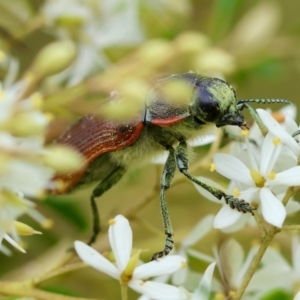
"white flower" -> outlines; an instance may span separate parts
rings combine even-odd
[[[205,300],[209,299],[210,294],[212,285],[213,274],[216,263],[214,262],[210,264],[205,271],[205,272],[191,298],[191,300]]]
[[[265,285],[265,290],[270,290],[273,288],[279,288],[287,291],[291,291],[294,287],[299,286],[300,282],[300,263],[299,259],[300,255],[300,247],[299,238],[297,234],[293,234],[292,237],[292,244],[291,263],[289,263],[283,255],[277,250],[271,247],[269,247],[261,262],[262,268],[257,271],[255,277],[251,283],[252,287],[257,288],[260,284],[263,280]]]
[[[198,192],[209,200],[215,203],[223,205],[221,209],[214,218],[213,227],[220,229],[225,232],[231,232],[239,230],[245,226],[245,224],[249,224],[251,226],[255,226],[256,222],[250,214],[245,214],[240,212],[236,210],[231,209],[226,203],[224,199],[220,200],[203,188],[196,184],[194,185]],[[200,180],[210,185],[217,187],[225,193],[229,195],[233,194],[235,182],[231,182],[226,190],[216,182],[204,177],[196,177]],[[239,196],[242,200],[245,195],[242,190]],[[300,203],[298,208],[300,211]],[[229,214],[229,218],[225,217]],[[297,208],[294,209],[297,210]]]
[[[57,35],[61,38],[71,38],[74,34],[74,29],[78,31],[76,33],[78,44],[78,54],[75,63],[69,68],[54,78],[61,80],[68,77],[70,86],[76,84],[96,70],[100,70],[106,67],[110,62],[104,51],[106,48],[114,46],[130,46],[139,44],[144,40],[144,36],[139,15],[139,6],[140,4],[138,0],[106,0],[95,2],[72,0],[47,0],[42,9],[47,21],[50,26],[55,26]],[[63,26],[71,19],[77,23],[77,27],[71,26],[72,30],[69,30],[70,26]]]
[[[259,201],[262,215],[267,222],[277,227],[281,227],[286,216],[286,210],[277,195],[285,191],[287,187],[300,185],[300,167],[296,166],[277,173],[275,171],[275,165],[281,152],[283,146],[280,139],[275,137],[269,132],[263,142],[259,155],[254,155],[249,143],[247,143],[247,150],[248,160],[243,161],[236,157],[229,154],[215,154],[214,161],[217,172],[230,179],[236,184],[235,195],[236,196],[248,202]],[[221,228],[230,226],[236,221],[237,217],[236,213],[232,213],[231,210],[225,208],[219,214],[219,218],[216,227]]]
[[[184,258],[178,255],[170,255],[162,258],[156,261],[152,261],[137,267],[139,252],[131,257],[132,245],[132,231],[127,219],[120,215],[119,215],[111,221],[109,229],[109,238],[113,253],[115,258],[116,264],[111,263],[109,260],[87,245],[79,241],[75,241],[75,248],[77,253],[83,261],[99,271],[103,272],[120,281],[121,285],[125,284],[134,290],[152,299],[186,299],[186,295],[182,290],[177,288],[177,287],[158,282],[144,281],[143,280],[150,277],[173,273],[181,268],[186,268],[186,263]]]

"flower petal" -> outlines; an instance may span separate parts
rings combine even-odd
[[[133,278],[138,279],[145,279],[150,277],[173,273],[181,268],[187,267],[186,266],[186,259],[183,257],[179,255],[170,255],[165,257],[164,257],[155,261],[152,261],[145,264],[139,266],[135,269],[133,274]]]
[[[131,288],[139,293],[140,293],[147,296],[151,299],[168,300],[182,300],[187,299],[187,293],[184,289],[163,283],[156,282],[152,281],[148,281],[144,282],[140,280],[131,280],[128,285]]]
[[[214,196],[209,192],[207,190],[200,186],[195,183],[193,183],[193,184],[199,193],[207,199],[215,203],[221,204],[219,203],[221,203],[219,199]],[[204,177],[200,176],[198,176],[197,179],[209,185],[212,185],[216,187],[225,192],[225,190],[221,185],[214,181]]]
[[[198,224],[194,227],[190,233],[182,242],[182,246],[185,247],[191,246],[195,244],[197,242],[212,229],[212,227],[214,216],[212,215],[208,215],[198,222]]]
[[[86,263],[92,267],[98,270],[107,274],[116,279],[119,279],[119,273],[116,267],[109,261],[99,253],[91,247],[80,241],[75,241],[74,246],[77,253],[80,258]]]
[[[216,168],[217,172],[226,177],[232,180],[252,186],[254,185],[254,183],[251,177],[249,170],[240,160],[233,156],[229,154],[215,154],[214,157],[214,163],[216,164]]]
[[[275,136],[280,138],[284,144],[285,144],[290,147],[297,156],[299,156],[300,152],[300,148],[296,141],[292,137],[287,131],[283,129],[281,125],[266,111],[262,109],[257,109],[257,112],[262,120],[264,124],[271,133]]]
[[[285,208],[278,198],[267,188],[262,188],[260,191],[260,198],[262,214],[265,220],[270,224],[280,228],[282,225],[284,221],[286,216],[286,212]]]
[[[225,205],[227,206],[223,206],[217,214],[214,220],[214,225],[213,223],[214,228],[219,229],[227,228],[228,227],[232,225],[240,219],[243,215],[242,213],[232,209],[229,206]]]
[[[211,290],[212,278],[214,270],[216,264],[217,263],[213,262],[207,268],[202,278],[191,299],[192,300],[205,300],[209,299],[209,297]]]
[[[260,170],[260,174],[263,176],[267,175],[273,170],[275,162],[276,162],[281,151],[282,147],[282,143],[276,146],[273,142],[274,138],[274,134],[268,133],[264,139],[261,150]]]
[[[109,228],[109,238],[110,242],[116,261],[119,271],[123,271],[127,265],[128,261],[129,261],[132,249],[132,232],[131,228],[127,219],[121,215],[117,215],[112,221],[112,223]]]
[[[272,180],[268,180],[266,183],[267,186],[275,186],[279,185],[294,186],[299,186],[300,184],[300,166],[296,166],[282,172],[276,174],[276,175],[275,179]]]

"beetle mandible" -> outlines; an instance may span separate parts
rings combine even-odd
[[[160,204],[166,238],[164,249],[152,255],[152,260],[168,254],[172,250],[174,242],[173,237],[173,231],[165,197],[165,191],[169,189],[177,167],[182,174],[192,181],[205,189],[220,200],[224,197],[225,201],[231,208],[236,209],[244,213],[248,212],[253,214],[254,208],[248,203],[225,193],[216,187],[207,184],[199,180],[188,172],[188,161],[187,140],[206,127],[213,125],[220,127],[226,125],[234,125],[242,128],[247,128],[242,112],[243,107],[250,108],[246,102],[267,103],[289,103],[280,99],[253,99],[237,101],[234,89],[226,82],[217,78],[205,77],[191,72],[182,74],[176,74],[159,79],[155,82],[149,98],[138,113],[128,121],[118,122],[107,118],[90,115],[85,116],[66,131],[63,135],[58,138],[57,143],[71,146],[81,152],[85,158],[87,167],[62,178],[67,183],[63,192],[69,192],[80,186],[96,181],[100,182],[93,191],[90,199],[93,212],[93,235],[88,243],[92,244],[100,230],[99,217],[95,198],[100,196],[119,181],[129,166],[138,159],[149,154],[154,154],[158,151],[165,150],[169,152],[161,177]],[[186,96],[188,100],[183,103],[175,103],[164,98],[161,92],[162,86],[173,80],[181,80],[191,87],[191,93]]]

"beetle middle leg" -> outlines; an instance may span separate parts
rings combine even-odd
[[[166,255],[168,255],[173,248],[174,241],[173,238],[173,231],[165,197],[165,191],[170,188],[171,182],[174,176],[176,169],[175,151],[173,147],[169,146],[170,147],[166,147],[169,152],[169,154],[162,174],[161,179],[160,202],[160,206],[163,219],[164,229],[166,235],[166,239],[164,248],[162,251],[158,252],[153,255],[151,260],[155,260]]]
[[[249,203],[243,200],[236,198],[231,195],[228,195],[219,189],[200,180],[199,180],[188,172],[188,163],[187,146],[186,141],[182,140],[177,147],[175,151],[175,155],[177,163],[178,169],[189,179],[209,192],[218,199],[221,200],[224,196],[225,201],[232,209],[236,209],[241,212],[245,213],[250,212],[253,216],[253,210],[256,210]]]
[[[93,232],[88,244],[89,245],[93,244],[95,241],[97,236],[101,229],[100,226],[100,221],[99,214],[97,206],[95,199],[97,197],[99,197],[108,190],[120,180],[126,171],[124,167],[120,166],[119,166],[97,185],[93,191],[90,200],[92,209],[93,219]]]

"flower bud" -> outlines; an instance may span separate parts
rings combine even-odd
[[[163,40],[153,40],[144,44],[139,50],[139,56],[141,60],[146,63],[148,67],[157,68],[167,63],[166,62],[172,57],[173,53],[173,49],[172,45],[168,42]]]
[[[45,115],[39,112],[35,111],[36,112],[26,113],[21,113],[16,116],[15,120],[11,120],[7,125],[8,128],[13,135],[21,137],[25,137],[42,133],[45,131],[45,128],[48,123],[48,119],[45,116]]]
[[[18,235],[27,236],[35,234],[43,234],[40,232],[35,230],[31,227],[24,223],[17,221],[14,222],[15,228],[16,230]]]
[[[54,42],[44,47],[41,51],[37,56],[32,66],[31,70],[37,77],[42,78],[61,72],[65,69],[72,63],[76,56],[76,48],[74,44],[70,41],[57,41],[59,42]]]
[[[63,146],[55,145],[48,149],[47,153],[44,155],[43,159],[43,163],[48,166],[54,169],[60,174],[65,173],[69,173],[77,170],[84,166],[84,159],[82,155],[76,151],[72,149],[65,146]]]

